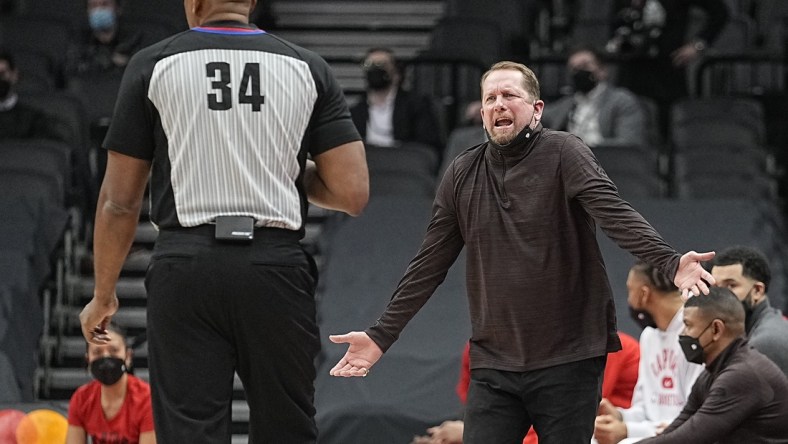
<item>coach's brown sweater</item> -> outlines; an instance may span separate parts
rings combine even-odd
[[[391,346],[407,323],[431,296],[464,246],[467,250],[466,277],[472,327],[471,350],[471,367],[515,371],[533,370],[603,355],[620,349],[612,293],[595,234],[596,223],[617,244],[639,258],[658,266],[669,276],[675,276],[680,256],[628,203],[620,198],[616,188],[588,148],[577,138],[567,133],[544,129],[539,124],[530,140],[520,137],[504,148],[488,141],[458,156],[449,167],[438,189],[429,226],[420,250],[411,262],[384,313],[366,332],[385,351]]]

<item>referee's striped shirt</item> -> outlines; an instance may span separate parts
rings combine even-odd
[[[243,215],[255,217],[257,225],[302,231],[307,207],[306,197],[301,182],[307,153],[315,155],[342,144],[361,139],[351,120],[343,93],[325,61],[315,54],[251,26],[235,22],[216,22],[177,34],[137,53],[127,66],[104,147],[126,155],[153,161],[150,192],[152,221],[161,228],[190,227],[211,223],[219,215]]]

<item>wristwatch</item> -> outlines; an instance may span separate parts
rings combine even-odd
[[[706,49],[707,45],[705,41],[701,39],[694,39],[692,43],[693,46],[696,51],[700,52]]]

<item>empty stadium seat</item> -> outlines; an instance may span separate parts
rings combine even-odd
[[[388,172],[421,173],[433,176],[438,166],[438,159],[434,148],[426,145],[414,143],[407,143],[397,147],[383,147],[372,145],[366,145],[365,151],[368,167],[371,172]]]
[[[750,146],[763,146],[765,142],[765,133],[764,112],[761,104],[754,99],[731,97],[711,97],[709,98],[687,99],[675,103],[671,110],[671,119],[670,128],[672,144],[677,151],[688,149],[697,144],[713,145],[718,144],[726,144]]]
[[[73,39],[72,31],[68,23],[55,18],[28,16],[17,16],[15,17],[3,17],[0,21],[0,43],[14,52],[34,51],[46,55],[51,62],[55,72],[61,73],[65,63],[65,58]]]
[[[457,124],[461,112],[460,105],[479,99],[480,95],[479,84],[481,76],[488,67],[482,63],[459,57],[445,56],[441,54],[422,52],[416,57],[406,63],[404,74],[406,81],[406,87],[418,94],[433,97],[442,109],[441,113],[446,117],[445,131],[450,132]]]
[[[448,16],[443,18],[436,24],[431,33],[429,48],[424,54],[439,55],[446,57],[453,57],[487,65],[491,65],[500,59],[503,40],[500,29],[496,22],[475,17],[457,16]]]

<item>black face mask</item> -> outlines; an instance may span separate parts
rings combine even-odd
[[[6,99],[10,92],[12,86],[10,81],[6,79],[0,79],[0,100],[2,100]]]
[[[741,302],[744,309],[745,315],[745,330],[748,334],[752,327],[753,319],[754,305],[755,305],[751,294],[754,287],[748,292],[746,297]]]
[[[713,321],[699,334],[698,338],[686,335],[679,335],[678,341],[687,361],[691,363],[702,364],[704,363],[704,346],[701,345],[699,339],[708,328],[712,325]]]
[[[656,328],[657,326],[655,321],[650,313],[644,310],[638,310],[630,306],[629,307],[629,313],[632,319],[639,325],[642,330],[648,327]]]
[[[571,77],[572,84],[575,90],[584,94],[585,94],[592,90],[598,83],[594,75],[591,71],[580,69],[582,70],[574,70]]]
[[[389,87],[392,83],[392,79],[388,72],[384,68],[374,65],[367,69],[366,74],[366,78],[368,87],[372,90],[383,90]]]
[[[90,372],[96,380],[98,380],[101,384],[109,386],[118,382],[126,370],[125,360],[114,357],[103,357],[93,361],[90,365]]]

